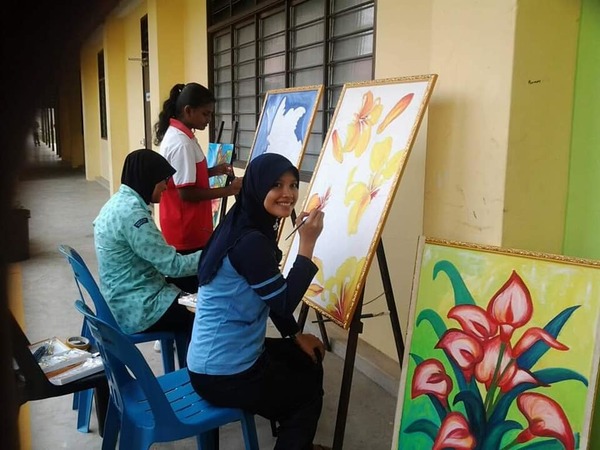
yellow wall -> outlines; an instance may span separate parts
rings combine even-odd
[[[144,147],[145,130],[144,115],[144,101],[142,65],[140,60],[141,56],[141,35],[140,20],[146,13],[146,7],[145,2],[141,2],[135,10],[123,18],[125,25],[125,31],[126,83],[127,109],[128,113],[127,122],[129,138],[127,148],[127,152],[121,155],[123,158],[120,162],[122,168],[124,156],[131,151]]]
[[[505,167],[507,154],[516,2],[503,0],[476,2],[469,0],[429,0],[418,2],[407,0],[378,0],[377,5],[376,42],[376,77],[384,77],[435,73],[439,75],[430,103],[427,116],[399,187],[398,193],[384,231],[384,243],[402,327],[405,333],[416,248],[416,230],[421,229],[423,234],[435,237],[492,244],[500,244],[502,236]],[[363,338],[393,358],[397,359],[389,317],[366,320]],[[370,272],[365,300],[370,299],[381,292],[378,268],[375,263]],[[385,310],[384,300],[373,303],[372,312]]]
[[[423,221],[426,153],[428,120],[427,111],[401,180],[382,235],[383,244],[402,330],[406,330],[411,285],[414,268],[414,260],[418,238],[423,232]],[[375,79],[426,74],[431,73],[429,65],[430,37],[429,28],[422,25],[430,23],[432,2],[428,0],[416,3],[410,0],[379,0],[377,4],[376,35]],[[390,356],[397,359],[396,351],[389,316],[384,316],[364,320],[363,339]],[[384,291],[377,259],[375,256],[370,269],[365,290],[365,303],[378,296]],[[387,310],[385,296],[363,307],[364,313],[377,313]],[[400,13],[408,27],[398,27],[398,19]],[[398,45],[402,42],[410,43],[410,45]],[[392,51],[395,57],[388,57]]]
[[[187,43],[184,48],[184,59],[185,63],[184,74],[184,82],[196,82],[208,87],[208,59],[206,7],[206,2],[199,2],[196,0],[185,0],[185,17],[184,40]],[[206,154],[209,140],[208,130],[202,133],[196,133],[196,137]]]
[[[109,177],[110,193],[115,192],[120,184],[120,177],[124,159],[129,152],[129,129],[128,124],[133,119],[128,116],[127,93],[127,62],[125,23],[125,19],[119,18],[114,18],[105,24],[104,45],[106,84],[109,157]]]
[[[508,129],[513,58],[516,1],[498,0],[475,2],[468,0],[436,0],[433,4],[431,27],[431,49],[430,70],[440,75],[434,94],[434,102],[429,115],[425,207],[425,233],[430,236],[488,244],[501,244]]]
[[[97,54],[102,48],[102,30],[98,30],[85,44],[82,48],[81,53],[81,73],[82,95],[82,107],[84,127],[84,142],[86,179],[91,181],[96,179],[102,175],[99,101],[97,66]]]
[[[148,20],[149,34],[151,105],[153,123],[158,119],[158,115],[162,108],[162,104],[169,94],[170,90],[174,84],[185,82],[185,53],[184,49],[191,43],[184,43],[184,30],[186,26],[185,4],[184,0],[175,0],[167,2],[156,0],[148,0]]]
[[[84,163],[83,140],[83,135],[81,111],[81,93],[80,76],[78,68],[80,64],[69,64],[64,66],[66,71],[59,87],[59,94],[60,101],[58,105],[58,126],[60,155],[63,161],[69,162],[72,168],[82,167]]]
[[[511,247],[561,254],[562,250],[566,209],[576,56],[579,26],[580,1],[549,0],[528,0],[519,2],[517,19],[509,130],[510,136],[506,178],[505,207],[502,246]]]

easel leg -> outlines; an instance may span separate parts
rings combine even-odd
[[[327,351],[331,351],[331,345],[328,339],[327,332],[322,314],[317,311],[315,311],[316,316],[321,335],[322,342],[324,343],[325,349]],[[302,332],[305,326],[309,310],[309,306],[305,303],[303,303],[300,310],[297,322]]]
[[[362,332],[363,324],[360,319],[362,312],[362,307],[364,290],[359,299],[350,327],[347,344],[343,375],[338,406],[338,410],[332,450],[342,450],[346,424],[353,374],[359,334]]]
[[[377,247],[377,256],[383,285],[388,309],[390,313],[390,318],[397,351],[400,364],[402,363],[404,352],[404,343],[399,320],[390,277],[382,241],[380,240]]]
[[[326,351],[331,351],[331,346],[328,337],[326,328],[322,314],[317,311],[315,311],[316,316],[321,335],[322,341],[324,345]]]

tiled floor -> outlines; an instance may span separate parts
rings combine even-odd
[[[30,244],[30,259],[21,262],[26,330],[31,342],[55,335],[62,338],[80,333],[81,318],[73,306],[76,290],[69,267],[57,250],[59,244],[66,243],[78,250],[96,274],[96,264],[93,247],[92,221],[100,208],[110,195],[99,183],[86,181],[82,172],[69,169],[45,147],[32,149],[29,168],[22,178],[18,194],[19,201],[32,212],[29,222]],[[354,375],[343,449],[351,450],[388,450],[391,446],[396,398],[356,370]],[[101,442],[94,416],[90,433],[79,433],[75,428],[76,412],[71,409],[71,396],[34,402],[30,404],[32,450],[74,449],[101,449]],[[343,360],[334,354],[328,354],[325,360],[325,402],[315,442],[332,445],[338,405],[339,389],[342,378]],[[221,429],[221,448],[226,450],[242,448],[239,426],[231,425]],[[261,448],[268,449],[273,448],[274,440],[271,436],[269,422],[257,416],[256,420]],[[149,343],[140,346],[156,373],[161,373],[160,355],[153,350],[153,345]],[[164,449],[196,449],[194,440],[189,439],[167,444],[156,444],[151,448]]]

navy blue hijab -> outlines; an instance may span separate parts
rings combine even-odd
[[[280,261],[281,253],[277,246],[277,228],[279,219],[268,213],[264,207],[264,199],[279,178],[286,172],[290,171],[299,179],[298,169],[286,158],[278,154],[270,153],[264,153],[253,159],[248,166],[243,179],[242,187],[236,201],[223,220],[216,228],[202,253],[199,265],[198,276],[200,286],[209,283],[216,274],[229,250],[245,235],[254,231],[258,231],[266,236],[272,244],[274,253]]]
[[[155,151],[148,149],[139,149],[128,154],[124,162],[121,179],[121,183],[127,185],[138,193],[147,204],[151,203],[154,189],[157,183],[164,180],[173,175],[176,171],[168,162],[165,158]]]

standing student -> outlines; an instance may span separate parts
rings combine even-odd
[[[182,290],[166,281],[165,275],[176,277],[192,275],[197,269],[200,252],[187,255],[179,255],[173,246],[168,245],[153,219],[149,207],[150,203],[158,203],[166,187],[167,181],[176,171],[157,151],[141,149],[128,154],[124,163],[121,180],[122,184],[102,208],[94,223],[94,237],[101,291],[118,324],[125,333],[136,333],[148,331],[184,331],[190,334],[194,315],[177,302]]]
[[[297,224],[306,218],[304,225],[298,230],[300,241],[297,258],[286,278],[278,268],[282,254],[277,245],[277,228],[280,218],[290,216],[298,197],[299,172],[283,155],[266,153],[252,160],[245,174],[239,198],[216,229],[201,257],[198,274],[200,286],[192,336],[187,359],[192,385],[201,396],[218,406],[239,408],[279,422],[276,450],[309,450],[323,448],[312,444],[321,410],[323,391],[322,385],[323,373],[321,362],[325,347],[316,336],[300,332],[293,313],[318,270],[311,259],[316,241],[323,228],[323,212],[315,209],[308,215],[305,211],[298,216]],[[283,338],[266,338],[266,325],[269,316]]]
[[[155,125],[155,144],[160,146],[160,152],[176,170],[174,176],[170,179],[160,204],[160,226],[167,242],[175,247],[180,254],[189,254],[203,248],[213,232],[211,200],[237,194],[241,187],[241,178],[234,178],[229,186],[218,188],[210,188],[209,177],[221,175],[233,175],[233,169],[228,163],[209,168],[204,154],[194,135],[194,130],[204,130],[209,123],[214,110],[215,98],[208,89],[197,83],[174,85]],[[197,275],[190,277],[169,280],[186,292],[193,293],[197,292],[198,286]]]

